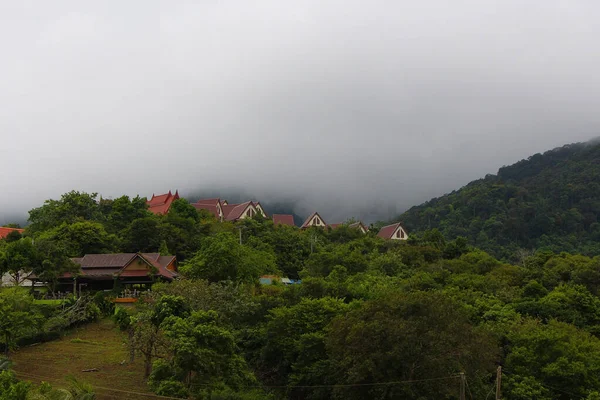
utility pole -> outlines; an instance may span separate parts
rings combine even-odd
[[[242,226],[240,226],[238,227],[239,231],[239,244],[242,245]]]
[[[460,387],[460,400],[465,400],[465,391],[466,377],[464,372],[461,372],[460,375],[461,382]]]
[[[497,367],[496,386],[496,400],[500,400],[501,398],[501,385],[502,371],[502,367],[500,366]]]

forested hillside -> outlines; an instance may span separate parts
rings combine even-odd
[[[473,244],[501,258],[513,259],[520,249],[529,250],[544,249],[582,253],[592,255],[600,253],[600,225],[598,219],[600,212],[600,140],[569,145],[540,154],[536,154],[513,165],[500,168],[498,173],[470,183],[459,190],[412,208],[394,220],[401,220],[411,233],[437,228],[447,237],[465,236]]]
[[[113,368],[142,361],[138,378],[146,381],[150,390],[161,396],[213,400],[348,400],[379,399],[383,400],[460,399],[461,385],[473,399],[493,398],[497,367],[502,366],[502,398],[509,400],[600,399],[600,258],[540,251],[510,265],[468,244],[466,238],[445,239],[438,230],[428,230],[406,241],[384,240],[371,231],[365,234],[348,226],[332,229],[279,226],[259,215],[232,223],[218,221],[209,213],[197,210],[184,199],[174,200],[167,215],[149,214],[145,199],[123,197],[113,200],[98,200],[94,194],[71,192],[30,211],[30,223],[21,236],[18,232],[0,240],[0,271],[15,275],[32,272],[44,280],[50,293],[62,272],[79,273],[69,258],[92,253],[138,252],[177,254],[180,277],[171,283],[154,283],[150,291],[141,293],[134,308],[116,307],[113,301],[124,289],[115,283],[112,290],[86,291],[57,303],[40,303],[26,288],[0,288],[0,350],[10,357],[20,346],[60,337],[65,330],[112,315],[131,358],[113,360]],[[60,384],[35,387],[25,382],[30,376],[13,372],[9,362],[0,362],[0,399],[24,400],[60,389]],[[299,285],[261,284],[259,278],[265,274],[301,278]],[[53,360],[48,359],[43,368],[54,369]]]

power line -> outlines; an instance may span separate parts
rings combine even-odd
[[[304,385],[255,385],[239,386],[243,388],[325,388],[348,387],[357,387],[374,386],[393,385],[414,383],[454,379],[459,378],[461,375],[453,375],[439,378],[429,378],[413,380],[367,383],[345,384]],[[214,386],[211,384],[193,384],[190,386]]]

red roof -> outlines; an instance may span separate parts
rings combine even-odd
[[[2,239],[9,235],[11,233],[15,231],[22,233],[24,232],[24,229],[12,228],[4,227],[0,227],[0,239]]]
[[[215,204],[201,204],[196,203],[192,204],[196,209],[197,210],[206,210],[210,212],[218,219],[220,218],[217,205]]]
[[[401,225],[401,223],[396,223],[386,226],[382,227],[377,235],[377,236],[381,237],[385,239],[392,239],[392,238],[394,234]]]
[[[309,216],[304,222],[301,227],[302,228],[307,228],[313,225],[309,225],[314,216],[318,216],[322,223],[326,225],[326,224],[322,217],[316,212],[315,212]]]
[[[221,198],[215,198],[211,199],[201,199],[196,202],[196,204],[205,204],[216,205],[216,204],[221,202],[220,199]]]
[[[343,225],[343,223],[336,223],[332,224],[326,225],[332,229],[335,229]]]
[[[178,191],[173,195],[170,190],[168,193],[156,196],[153,194],[151,199],[147,201],[149,211],[155,214],[165,214],[168,212],[171,205],[173,201],[179,199]]]
[[[294,219],[293,215],[285,214],[273,214],[272,218],[273,220],[274,225],[278,225],[278,224],[291,226],[295,226]]]

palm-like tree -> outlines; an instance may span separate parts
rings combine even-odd
[[[53,388],[48,382],[43,382],[38,389],[30,392],[27,398],[29,400],[95,400],[96,396],[93,389],[93,386],[87,383],[79,381],[74,376],[68,376],[67,380],[70,386],[66,389],[60,388]]]

